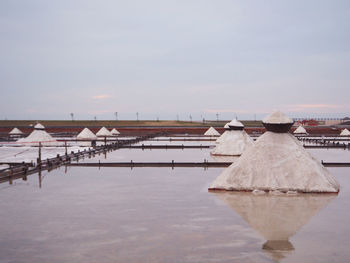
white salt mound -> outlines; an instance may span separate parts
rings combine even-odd
[[[297,134],[307,134],[307,132],[304,127],[300,126],[292,133]]]
[[[209,136],[220,136],[220,133],[212,127],[210,127],[204,134],[204,135]]]
[[[229,128],[230,126],[235,127],[242,127],[243,129],[244,126],[241,122],[235,119],[232,120],[232,121],[228,123]]]
[[[34,127],[34,129],[38,129],[42,130],[46,128],[42,125],[43,124],[37,123]]]
[[[105,136],[112,136],[111,132],[107,129],[108,128],[103,127],[95,134],[98,136],[102,136],[100,137]]]
[[[40,142],[42,146],[55,146],[60,145],[60,143],[56,141],[53,137],[44,130],[41,130],[35,129],[28,137],[17,140],[17,143],[22,144],[26,146],[39,146],[39,142]]]
[[[210,185],[209,189],[239,190],[252,191],[256,189],[268,191],[270,190],[308,192],[339,192],[339,184],[335,179],[321,163],[315,159],[305,150],[300,142],[292,135],[288,133],[276,133],[268,131],[257,139],[253,147],[249,147],[236,162],[223,171],[221,175]]]
[[[345,128],[346,129],[342,130],[342,133],[341,131],[340,136],[350,136],[350,131],[349,130]]]
[[[86,128],[85,128],[77,135],[77,139],[86,140],[96,140],[97,138],[97,137],[90,129]]]
[[[113,128],[111,132],[112,135],[119,135],[120,133],[117,129]]]
[[[20,135],[24,133],[19,129],[15,127],[16,128],[14,128],[8,133],[11,135]]]
[[[274,112],[263,119],[263,123],[274,124],[282,124],[293,123],[293,120],[288,117],[288,116],[283,113],[279,111],[274,111]]]
[[[223,155],[238,156],[242,154],[247,148],[253,146],[254,142],[253,141],[247,133],[243,130],[227,130],[222,134],[216,142],[218,142],[216,146],[211,152],[211,154],[216,155]]]

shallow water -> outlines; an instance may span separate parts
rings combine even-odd
[[[349,168],[328,168],[342,186],[339,195],[324,194],[319,195],[275,196],[267,195],[257,196],[247,193],[207,192],[208,185],[222,172],[222,168],[132,168],[106,168],[62,167],[53,171],[29,176],[27,181],[15,180],[12,186],[6,183],[0,184],[0,262],[269,262],[347,262],[350,257],[350,228],[347,224],[350,220],[350,181]],[[209,158],[210,149],[160,150],[122,149],[107,154],[107,159],[102,154],[83,161],[131,161],[202,161]],[[319,159],[326,161],[348,161],[349,152],[337,149],[311,149],[310,152]]]

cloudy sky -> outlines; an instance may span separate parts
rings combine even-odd
[[[253,119],[255,114],[259,118],[274,109],[279,109],[294,117],[308,116],[331,117],[344,117],[350,115],[350,1],[332,0],[255,1],[251,0],[146,0],[111,1],[73,0],[48,1],[44,0],[0,0],[0,86],[1,90],[0,119],[70,119],[70,113],[74,113],[76,119],[113,119],[116,111],[120,119],[135,119],[138,111],[140,119],[177,119],[189,119],[189,114],[195,119],[214,119],[217,112],[222,120],[237,116],[241,119]]]

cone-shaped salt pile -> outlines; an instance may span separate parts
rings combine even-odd
[[[345,128],[346,129],[342,130],[342,133],[341,131],[340,136],[350,136],[350,131],[349,130]]]
[[[237,161],[223,171],[221,175],[210,185],[209,189],[239,190],[248,191],[252,191],[256,189],[263,190],[295,191],[304,192],[339,192],[339,184],[331,174],[315,159],[305,150],[300,142],[292,135],[287,132],[294,122],[281,112],[274,112],[262,121],[267,130],[263,135],[258,138],[253,147],[248,148]]]
[[[17,128],[16,127],[12,129],[9,133],[10,137],[17,137],[23,135],[23,132]]]
[[[300,125],[293,133],[297,135],[307,135],[308,134],[304,127],[303,127]]]
[[[85,128],[77,135],[77,139],[86,140],[96,140],[97,138],[97,137],[90,129],[86,128]]]
[[[42,124],[38,123],[34,126],[34,129],[39,130],[45,130],[45,128]]]
[[[298,230],[308,223],[310,219],[333,200],[338,195],[334,194],[320,195],[319,194],[275,195],[270,194],[256,195],[250,193],[240,192],[215,192],[215,195],[222,200],[238,214],[256,231],[267,240],[263,246],[264,250],[272,252],[272,257],[284,257],[288,251],[294,250],[292,243],[290,243],[289,238],[296,234]]]
[[[17,142],[26,146],[39,146],[39,142],[43,146],[56,146],[60,144],[49,134],[45,131],[45,127],[39,123],[34,126],[34,130],[28,137],[17,140]]]
[[[97,136],[102,137],[112,136],[111,132],[107,129],[108,128],[103,127],[96,133]]]
[[[120,133],[117,129],[113,128],[111,132],[112,135],[119,135]]]
[[[238,156],[242,154],[247,148],[253,145],[253,141],[250,137],[244,130],[244,125],[240,122],[235,119],[226,125],[229,127],[220,137],[217,141],[219,140],[219,142],[215,148],[211,152],[211,154],[216,155],[223,155]]]
[[[210,127],[204,134],[204,135],[209,136],[220,136],[220,133],[217,131],[212,127]]]

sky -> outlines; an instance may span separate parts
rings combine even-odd
[[[264,0],[127,0],[61,0],[57,1],[37,0],[0,0],[0,119],[70,119],[73,112],[75,119],[115,119],[118,111],[118,119],[136,119],[136,112],[140,119],[178,119],[185,120],[216,119],[217,113],[220,119],[259,119],[277,108],[292,117],[341,117],[350,116],[350,1],[346,0]]]

